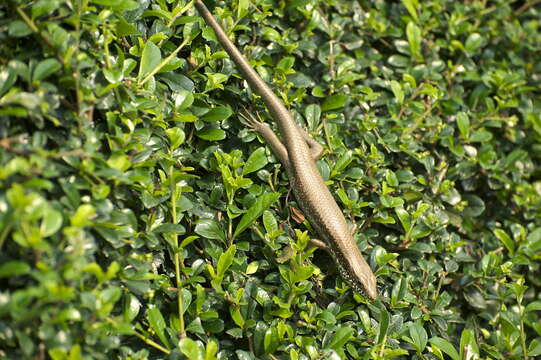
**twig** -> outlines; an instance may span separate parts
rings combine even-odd
[[[519,15],[531,7],[537,5],[535,4],[541,3],[541,0],[534,0],[529,2],[528,2],[523,5],[514,12],[515,15]]]
[[[21,18],[32,31],[36,35],[49,47],[54,50],[56,58],[65,66],[65,61],[58,53],[57,49],[48,37],[45,36],[40,30],[32,19],[28,17],[28,16],[19,6],[15,6],[16,11]]]

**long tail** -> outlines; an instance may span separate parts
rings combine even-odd
[[[231,41],[205,5],[202,1],[197,0],[194,5],[205,21],[214,31],[220,43],[232,59],[243,74],[250,86],[257,94],[261,96],[263,101],[280,128],[285,144],[291,144],[289,140],[297,137],[297,129],[289,111],[285,107],[281,101],[261,78],[249,63],[245,57]]]

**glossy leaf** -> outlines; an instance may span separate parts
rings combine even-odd
[[[429,339],[430,343],[436,346],[449,356],[452,360],[459,360],[460,358],[458,353],[453,345],[446,340],[440,337],[433,337]]]
[[[334,110],[342,108],[347,100],[346,96],[342,94],[336,94],[331,96],[327,97],[321,106],[321,111],[325,112],[326,111]]]
[[[421,57],[421,30],[414,22],[410,22],[407,24],[406,31],[407,37],[411,53],[415,57]]]
[[[144,46],[141,58],[139,70],[138,77],[141,80],[158,66],[162,60],[160,48],[155,44],[151,41],[147,41]]]
[[[55,73],[60,70],[62,66],[58,60],[53,58],[49,58],[38,63],[35,68],[33,74],[33,81],[40,81]]]
[[[147,312],[146,316],[151,328],[154,331],[161,341],[166,347],[170,347],[169,343],[165,335],[165,320],[162,314],[158,308],[152,306]]]
[[[265,166],[268,162],[265,152],[265,148],[258,148],[249,156],[243,168],[243,176],[253,172],[257,171]]]
[[[242,217],[239,223],[235,229],[233,236],[235,238],[252,225],[254,221],[258,219],[263,213],[266,210],[279,198],[279,194],[275,193],[266,193],[258,197],[255,202],[247,211]]]

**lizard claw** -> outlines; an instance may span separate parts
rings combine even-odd
[[[252,130],[260,133],[260,129],[267,126],[266,124],[261,121],[257,120],[252,113],[250,113],[244,106],[243,109],[244,111],[239,113],[240,116],[244,119],[243,123]]]

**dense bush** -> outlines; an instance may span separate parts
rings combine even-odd
[[[357,229],[356,240],[378,276],[380,298],[372,303],[348,290],[326,253],[307,247],[309,236],[315,236],[289,193],[287,176],[272,153],[236,116],[245,108],[272,123],[261,102],[254,96],[190,3],[179,0],[14,0],[0,3],[0,355],[3,359],[144,359],[148,358],[231,359],[532,359],[541,354],[541,167],[541,9],[538,1],[392,1],[243,0],[208,4],[232,37],[299,120],[328,150],[318,165],[348,219]]]

